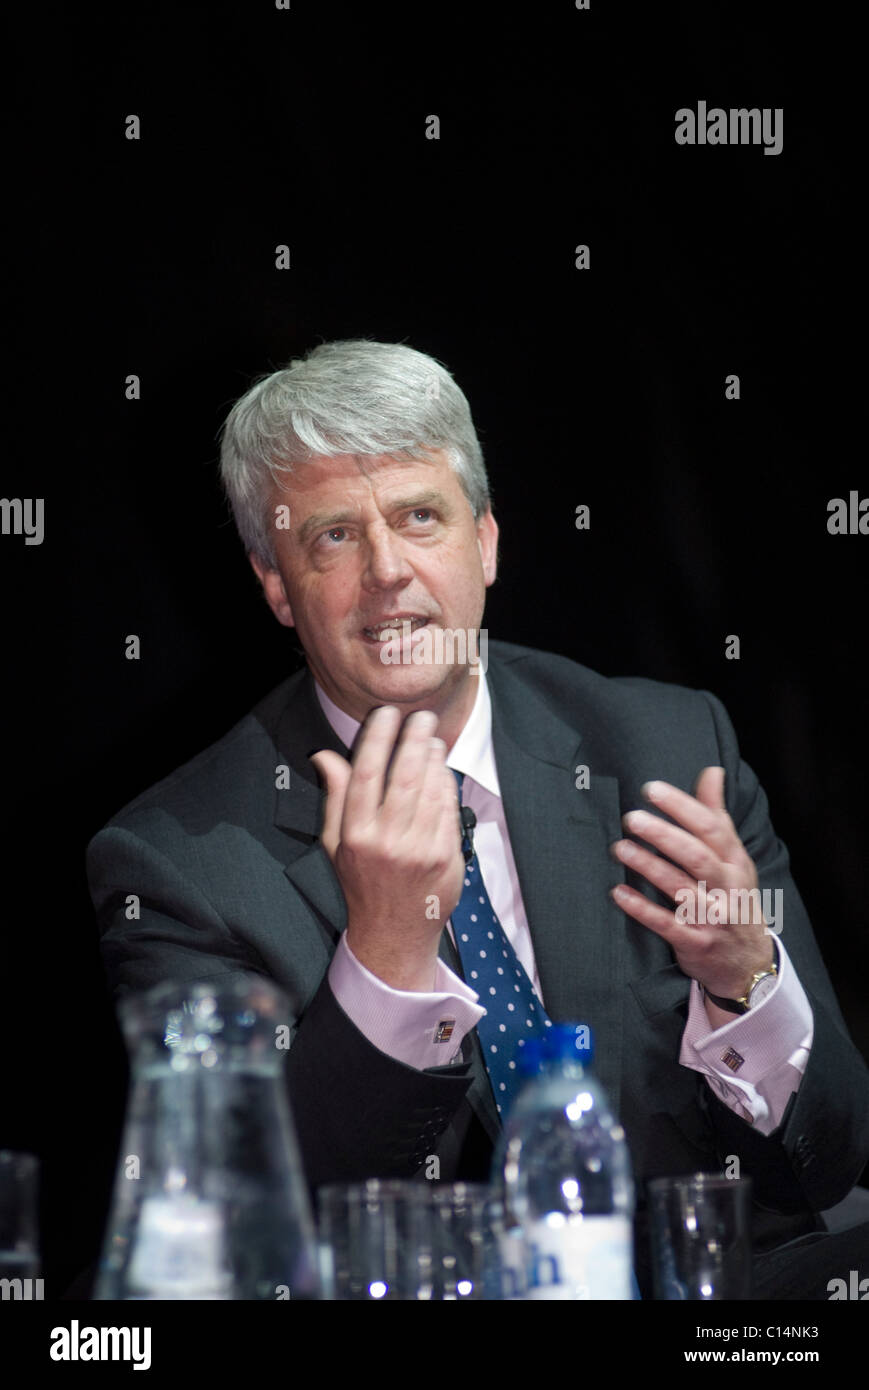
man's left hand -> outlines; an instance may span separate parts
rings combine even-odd
[[[610,847],[616,857],[676,902],[679,889],[690,889],[696,908],[694,919],[706,917],[699,882],[705,881],[706,891],[724,889],[730,904],[730,890],[758,889],[757,869],[739,838],[724,801],[724,768],[711,766],[701,770],[694,797],[661,780],[645,784],[643,793],[651,803],[679,824],[675,825],[644,811],[630,812],[621,819],[627,831],[659,849],[660,855],[628,840],[617,841]],[[751,914],[753,922],[731,921],[726,910],[717,924],[688,925],[626,884],[610,890],[617,904],[632,918],[664,938],[672,948],[681,969],[713,993],[730,998],[742,997],[754,973],[769,969],[774,959],[773,944],[759,905]]]

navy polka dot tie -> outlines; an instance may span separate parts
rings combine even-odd
[[[466,980],[479,996],[479,1003],[487,1011],[476,1025],[499,1115],[505,1117],[519,1086],[518,1051],[527,1039],[541,1036],[551,1023],[491,904],[475,857],[469,832],[465,828],[462,846],[466,861],[462,898],[450,917]],[[463,774],[455,771],[460,803]]]

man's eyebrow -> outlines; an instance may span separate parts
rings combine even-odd
[[[388,511],[397,511],[408,510],[426,506],[433,502],[439,504],[446,512],[451,509],[446,497],[439,490],[433,489],[420,493],[418,492],[396,500],[390,503],[388,507]]]
[[[337,512],[324,512],[312,514],[299,528],[298,537],[299,542],[303,543],[315,532],[358,520],[358,512],[344,510]],[[436,503],[446,511],[451,510],[450,505],[444,495],[439,490],[430,490],[419,493],[415,493],[388,503],[387,510],[391,512],[413,509]]]

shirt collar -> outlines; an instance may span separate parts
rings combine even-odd
[[[492,722],[491,699],[485,674],[481,668],[477,667],[479,687],[471,713],[445,760],[448,766],[461,772],[492,794],[500,797],[500,787],[495,763],[492,736]],[[361,724],[337,706],[315,681],[316,693],[326,718],[337,735],[348,748],[352,747]]]

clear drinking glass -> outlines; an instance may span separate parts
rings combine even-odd
[[[498,1235],[493,1226],[491,1191],[487,1185],[458,1182],[450,1184],[427,1184],[428,1244],[430,1264],[431,1299],[461,1302],[500,1298],[499,1254]]]
[[[325,1185],[318,1190],[319,1224],[325,1297],[333,1300],[372,1301],[405,1301],[420,1298],[420,1289],[431,1284],[430,1255],[426,1231],[425,1190],[421,1183],[408,1180],[369,1180],[359,1183]]]
[[[0,1149],[0,1279],[30,1281],[38,1279],[40,1265],[37,1215],[39,1162],[36,1155]],[[35,1293],[32,1286],[22,1286],[21,1297],[41,1297],[41,1293]]]
[[[500,1297],[501,1286],[498,1239],[492,1223],[492,1193],[484,1184],[371,1179],[363,1183],[327,1185],[319,1190],[320,1230],[326,1297],[337,1300],[376,1301],[466,1301]]]
[[[662,1300],[711,1301],[751,1299],[751,1248],[750,1218],[751,1178],[730,1179],[720,1174],[699,1173],[692,1176],[654,1179],[649,1184],[650,1230],[656,1299]]]
[[[122,1001],[119,1012],[131,1060],[131,1088],[114,1192],[95,1295],[96,1299],[309,1299],[319,1296],[316,1237],[283,1078],[289,1031],[287,1000],[276,986],[258,976],[234,976],[228,982],[170,983]]]

